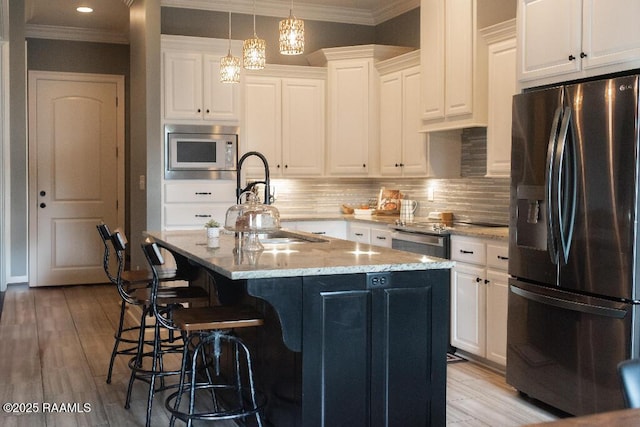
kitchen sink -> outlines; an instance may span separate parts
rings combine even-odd
[[[260,242],[265,245],[302,243],[315,243],[328,242],[328,240],[324,238],[285,230],[280,230],[275,232],[269,233],[259,234]]]

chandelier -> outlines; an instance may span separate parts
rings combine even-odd
[[[290,14],[288,18],[284,19],[279,22],[279,45],[280,53],[286,55],[298,55],[303,53],[304,49],[304,21],[295,18],[293,14],[293,0],[291,2]]]
[[[238,57],[234,57],[231,52],[231,11],[229,11],[229,43],[228,54],[220,59],[220,82],[225,83],[238,83],[240,80],[240,60]]]
[[[243,46],[243,65],[245,69],[256,70],[264,69],[265,65],[265,53],[266,47],[265,40],[257,37],[256,32],[255,0],[253,1],[253,37],[244,41]]]

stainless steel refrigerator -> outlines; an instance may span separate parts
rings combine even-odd
[[[638,76],[626,76],[517,94],[513,99],[511,197],[509,265],[510,283],[508,315],[507,382],[523,393],[571,414],[577,415],[623,408],[623,401],[616,370],[618,362],[639,355],[639,321],[638,266],[640,259],[638,240],[638,171],[639,153]]]

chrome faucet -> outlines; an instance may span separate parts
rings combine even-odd
[[[257,184],[264,184],[264,204],[270,205],[273,202],[270,190],[269,166],[266,157],[262,154],[256,151],[246,152],[238,161],[237,166],[237,185],[236,190],[237,204],[241,204],[241,195],[248,191],[252,191]],[[256,156],[261,160],[264,166],[264,181],[255,181],[249,184],[243,189],[241,186],[241,173],[242,165],[245,159],[252,156]]]

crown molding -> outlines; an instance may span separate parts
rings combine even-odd
[[[420,50],[415,50],[376,63],[375,66],[380,75],[384,75],[420,65]]]
[[[30,38],[52,39],[63,40],[91,42],[119,44],[129,44],[128,35],[126,34],[108,31],[83,28],[41,25],[27,24],[25,27],[25,37]]]
[[[382,61],[409,52],[414,48],[399,46],[369,44],[367,45],[362,45],[327,48],[321,49],[306,56],[308,61],[313,66],[326,66],[329,61],[349,59],[371,58],[375,61]]]
[[[373,26],[420,6],[420,0],[396,0],[392,4],[384,6],[374,11],[363,9],[343,7],[325,6],[306,4],[294,4],[293,14],[301,19]],[[227,0],[161,0],[161,6],[168,7],[227,12],[246,14],[254,14],[253,0],[235,0],[231,3]],[[289,15],[290,3],[286,1],[272,0],[261,0],[255,7],[255,15],[275,17],[285,17]]]
[[[516,36],[516,19],[514,18],[479,30],[479,33],[484,37],[486,41],[490,44],[502,41]]]

